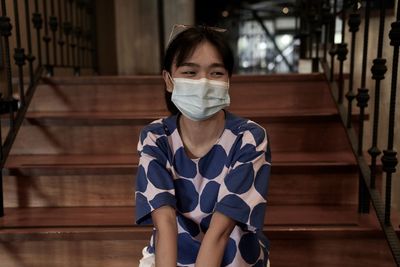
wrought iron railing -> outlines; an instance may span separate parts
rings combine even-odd
[[[0,79],[1,92],[0,99],[0,110],[2,127],[0,127],[0,140],[2,140],[0,148],[0,217],[4,216],[3,187],[3,170],[5,163],[33,96],[42,75],[54,76],[54,68],[71,68],[74,74],[79,76],[82,68],[92,68],[96,73],[97,67],[95,25],[95,1],[85,0],[1,0],[0,32],[1,38],[1,69],[4,73],[5,80]],[[16,77],[17,83],[13,84]],[[1,132],[7,129],[6,133]]]
[[[360,185],[359,190],[359,213],[368,213],[370,204],[372,203],[397,265],[400,266],[400,243],[391,222],[392,175],[396,172],[397,156],[394,146],[396,96],[399,85],[397,81],[400,38],[400,10],[398,2],[396,11],[393,6],[391,9],[396,15],[396,21],[392,23],[389,36],[384,35],[387,8],[384,4],[391,1],[376,1],[379,5],[379,32],[376,39],[377,45],[376,57],[373,61],[371,70],[372,78],[375,82],[375,88],[367,88],[367,71],[368,53],[370,30],[371,0],[361,1],[350,0],[334,1],[314,1],[308,1],[308,14],[304,15],[303,26],[308,29],[309,45],[314,61],[318,61],[318,51],[323,50],[324,55],[321,61],[323,69],[330,82],[331,88],[348,135],[359,166]],[[382,151],[378,148],[379,132],[379,115],[382,110],[380,103],[381,83],[385,78],[387,70],[386,63],[387,59],[383,58],[383,46],[385,39],[393,47],[392,68],[390,72],[391,82],[390,102],[388,128],[388,141],[386,149]],[[372,145],[368,150],[369,157],[364,155],[364,123],[365,115],[371,93],[375,94],[372,113],[373,120],[372,133]],[[364,30],[363,43],[360,87],[354,91],[355,56],[361,54],[356,51],[357,33],[362,22],[361,17],[363,17]],[[382,167],[386,179],[384,197],[376,186],[377,168],[377,160],[381,155]],[[349,78],[346,92],[345,93],[344,65],[349,52],[350,53],[349,72]],[[341,36],[341,42],[335,44],[336,17],[342,21]],[[359,110],[359,118],[356,126],[352,122],[355,100]],[[348,29],[350,33],[350,47],[348,50],[345,35]],[[324,38],[320,39],[311,37],[320,35],[322,31]],[[337,64],[336,60],[339,61],[338,76],[336,74]],[[313,70],[318,72],[318,64]]]

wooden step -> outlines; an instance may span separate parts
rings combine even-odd
[[[165,112],[166,110],[164,99],[164,84],[161,76],[135,76],[113,77],[100,76],[96,77],[59,78],[43,79],[30,106],[30,111],[144,111],[150,109]],[[243,109],[248,110],[299,108],[312,108],[335,107],[333,102],[325,78],[322,74],[283,74],[285,75],[261,76],[248,75],[232,76],[230,93],[233,112]]]
[[[136,266],[141,256],[141,249],[148,244],[151,231],[151,227],[139,227],[131,224],[134,207],[121,207],[119,208],[82,208],[24,209],[6,209],[7,216],[0,220],[0,238],[2,245],[0,249],[0,259],[3,265],[8,267],[25,266],[41,267],[94,266]],[[338,267],[343,266],[371,266],[390,267],[394,266],[390,252],[374,218],[374,214],[366,215],[358,215],[355,211],[356,206],[330,206],[317,208],[309,206],[282,206],[268,208],[264,230],[271,243],[271,262],[276,266],[297,266],[301,263],[305,266],[317,267],[322,266]]]
[[[6,216],[0,219],[1,230],[0,235],[0,240],[4,242],[15,241],[21,239],[25,240],[50,239],[80,239],[79,233],[86,233],[82,236],[88,239],[90,231],[94,233],[96,239],[114,239],[118,238],[127,239],[147,239],[151,233],[151,226],[135,226],[134,219],[135,206],[128,207],[98,207],[50,208],[9,208],[5,210]],[[337,231],[341,228],[345,231],[354,231],[361,234],[368,232],[376,235],[379,231],[379,226],[374,213],[363,215],[357,214],[357,205],[322,205],[318,206],[312,205],[282,205],[278,206],[268,206],[265,218],[264,230],[269,236],[279,237],[285,229],[290,229],[293,235],[297,234],[301,235],[308,231],[309,233],[330,230]],[[118,235],[122,230],[126,235]]]
[[[133,174],[138,164],[138,155],[134,154],[120,155],[121,154],[99,155],[81,155],[67,154],[65,155],[10,155],[5,165],[6,175],[42,175],[51,174],[80,175],[84,174],[88,175],[105,174]],[[273,168],[276,173],[285,173],[300,172],[304,166],[308,172],[311,168],[315,171],[333,171],[325,169],[327,166],[339,170],[355,170],[354,166],[356,162],[352,152],[344,151],[334,153],[328,152],[290,152],[277,152],[273,154]]]
[[[74,123],[83,117],[78,116],[69,120],[57,120],[58,122],[50,125],[37,123],[22,126],[19,132],[12,151],[13,154],[129,154],[135,153],[140,132],[147,123],[146,119],[140,119],[144,124],[130,124],[130,119],[128,119],[122,124],[119,123],[125,118],[120,118],[114,121],[111,119],[99,119],[104,122],[98,125],[98,119],[90,120],[86,117],[83,122],[78,125],[71,125],[71,121]],[[268,118],[262,118],[259,122],[266,129],[269,134],[271,146],[275,152],[284,151],[290,151],[297,152],[306,151],[310,152],[323,151],[328,148],[334,152],[351,148],[346,138],[338,138],[338,136],[345,136],[345,130],[339,120],[333,121],[332,116],[316,119],[298,120],[294,117],[287,121],[277,119],[268,121]]]
[[[11,155],[6,163],[4,182],[6,207],[13,207],[100,206],[119,206],[130,205],[134,203],[134,189],[138,160],[137,154],[130,155],[111,155],[105,156],[83,155],[24,155],[19,156]],[[273,153],[273,166],[270,181],[269,200],[271,205],[294,204],[353,204],[357,203],[358,177],[354,157],[351,153],[346,152],[338,153],[286,153]]]

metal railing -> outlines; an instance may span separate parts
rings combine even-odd
[[[53,76],[55,68],[71,68],[74,74],[79,76],[82,68],[91,68],[96,72],[97,67],[95,25],[95,1],[83,0],[1,0],[0,32],[1,42],[1,70],[5,73],[0,79],[1,92],[0,103],[1,124],[5,124],[0,129],[0,140],[2,140],[0,148],[0,217],[4,216],[3,187],[3,169],[17,134],[42,75]],[[14,84],[15,77],[18,82]],[[2,130],[8,130],[6,134]]]
[[[385,1],[379,1],[379,29],[378,38],[373,40],[377,42],[376,57],[373,61],[371,70],[372,78],[375,82],[375,88],[367,88],[367,81],[368,43],[370,32],[371,0],[361,1],[350,0],[328,1],[316,1],[313,6],[309,0],[309,13],[302,22],[309,31],[308,34],[309,38],[323,34],[324,38],[320,39],[316,38],[309,40],[308,44],[314,61],[319,61],[318,53],[323,45],[323,57],[321,61],[323,69],[328,79],[342,119],[347,131],[348,136],[359,166],[359,213],[369,213],[370,202],[372,203],[397,265],[400,266],[400,243],[391,222],[391,207],[392,175],[396,172],[397,156],[394,146],[396,95],[399,85],[397,81],[400,39],[400,8],[397,2],[396,19],[391,25],[389,36],[384,36],[386,12]],[[387,71],[386,63],[387,59],[382,57],[383,45],[386,39],[393,48],[392,67],[390,75],[391,79],[390,105],[388,117],[388,136],[387,147],[383,152],[378,148],[379,132],[379,118],[382,111],[380,103],[381,84]],[[370,98],[370,93],[374,93],[374,99],[372,115],[373,119],[372,134],[372,145],[368,150],[369,157],[364,155],[364,124],[366,108]],[[360,87],[354,91],[354,80],[356,54],[356,43],[361,41],[356,36],[362,21],[364,26],[362,58]],[[385,174],[386,183],[383,197],[376,186],[377,168],[377,160],[381,155],[382,169]],[[344,64],[350,52],[349,77],[346,93],[345,91]],[[341,36],[341,42],[335,44],[336,22],[338,17],[342,21]],[[357,125],[353,124],[352,120],[355,103],[359,107],[359,112]],[[348,29],[349,34],[350,47],[348,50],[345,35]],[[337,77],[335,72],[337,61],[339,61],[339,72]],[[318,64],[314,69],[314,71],[318,71]]]

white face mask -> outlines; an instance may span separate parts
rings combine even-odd
[[[198,121],[204,120],[215,114],[222,109],[230,104],[230,99],[228,91],[229,89],[229,83],[220,81],[211,80],[204,78],[196,80],[195,79],[179,78],[173,78],[174,87],[171,100],[182,113],[191,120]]]

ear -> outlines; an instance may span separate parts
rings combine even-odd
[[[172,93],[173,89],[173,82],[171,81],[171,77],[167,71],[165,70],[163,70],[162,73],[163,78],[166,86],[166,90],[171,93]]]

